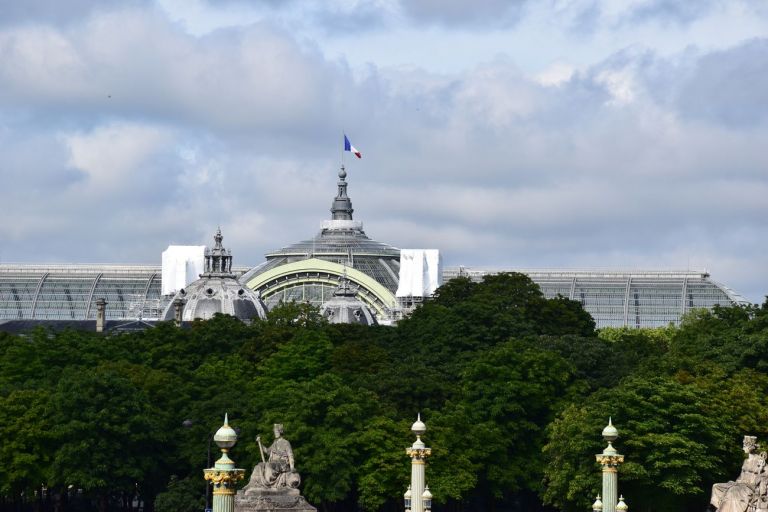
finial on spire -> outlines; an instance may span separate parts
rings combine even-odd
[[[352,216],[353,212],[352,204],[350,199],[347,195],[347,183],[345,180],[347,174],[343,165],[342,165],[338,174],[339,178],[337,195],[333,201],[331,210],[332,216],[332,220],[353,220]]]

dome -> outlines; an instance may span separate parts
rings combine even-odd
[[[343,168],[339,173],[338,192],[332,203],[332,219],[323,222],[319,233],[313,238],[292,244],[266,254],[267,262],[246,273],[240,280],[246,283],[255,276],[278,266],[312,258],[345,264],[370,276],[393,293],[397,290],[400,259],[400,250],[383,242],[379,242],[368,237],[364,231],[362,222],[353,220],[351,201],[347,195],[346,173]]]
[[[340,279],[340,283],[335,292],[333,297],[323,304],[320,310],[321,315],[331,323],[335,324],[346,323],[351,324],[374,325],[378,322],[366,305],[360,300],[356,298],[357,290],[351,286],[345,275]]]
[[[363,231],[363,223],[352,219],[353,210],[351,201],[347,194],[346,171],[342,168],[338,176],[338,192],[331,205],[331,219],[322,222],[320,231],[312,238],[291,244],[266,254],[266,262],[252,269],[240,277],[240,282],[259,292],[268,308],[291,301],[307,303],[321,308],[336,307],[347,301],[337,295],[337,289],[345,275],[355,287],[356,297],[365,304],[369,311],[374,311],[379,322],[390,321],[397,304],[395,293],[398,287],[400,267],[400,249],[372,239]]]
[[[195,319],[210,319],[217,313],[227,314],[242,320],[262,319],[266,317],[266,309],[258,294],[247,287],[240,284],[231,270],[232,254],[221,245],[223,239],[220,229],[216,231],[214,248],[205,250],[205,271],[200,278],[179,291],[167,307],[163,315],[163,320],[175,320],[175,308],[174,303],[182,303],[181,321],[191,321]]]

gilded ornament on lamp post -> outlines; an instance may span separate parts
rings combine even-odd
[[[238,481],[244,478],[244,469],[235,468],[235,462],[228,457],[228,451],[237,443],[237,433],[228,425],[228,418],[225,413],[224,425],[215,433],[213,439],[221,449],[222,455],[215,463],[213,468],[204,469],[204,477],[213,487],[213,512],[234,512],[234,498],[236,491],[236,485]]]
[[[602,512],[616,512],[617,508],[618,468],[624,461],[624,455],[619,454],[612,444],[619,436],[617,430],[613,425],[609,417],[609,424],[603,429],[602,434],[603,438],[608,442],[608,446],[604,449],[602,453],[596,455],[597,462],[602,465]]]

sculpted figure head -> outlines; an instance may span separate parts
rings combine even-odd
[[[757,438],[754,436],[744,436],[743,444],[743,448],[744,452],[748,454],[753,453],[757,450],[759,446],[757,442]]]
[[[277,438],[281,437],[284,431],[283,425],[281,424],[274,424],[274,434],[275,438]]]

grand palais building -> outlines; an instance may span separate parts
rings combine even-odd
[[[580,302],[600,326],[656,327],[679,323],[684,314],[694,309],[749,303],[744,298],[711,278],[707,272],[642,270],[631,271],[558,269],[534,270],[511,268],[488,270],[470,267],[443,267],[438,250],[400,249],[368,237],[361,222],[353,220],[352,202],[347,194],[346,173],[342,167],[329,221],[323,221],[316,236],[269,252],[262,263],[254,267],[232,265],[232,256],[221,244],[221,234],[217,232],[214,249],[204,248],[163,253],[163,265],[0,264],[0,331],[13,324],[25,326],[95,321],[99,302],[107,304],[104,314],[111,321],[151,323],[172,318],[173,303],[195,302],[199,313],[193,314],[188,304],[186,319],[205,318],[218,311],[237,315],[247,301],[258,304],[250,309],[260,314],[282,301],[308,302],[321,308],[329,318],[341,318],[349,309],[348,321],[371,319],[378,324],[393,324],[430,295],[443,282],[461,275],[480,281],[486,273],[519,271],[528,275],[549,299],[559,295]]]

